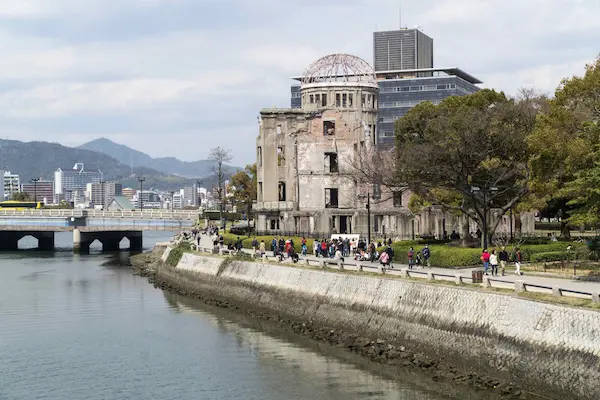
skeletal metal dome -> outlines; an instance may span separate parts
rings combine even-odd
[[[311,64],[305,71],[301,80],[302,86],[308,86],[349,85],[355,84],[361,86],[369,86],[378,87],[374,70],[369,63],[359,57],[348,54],[332,54],[321,58]]]

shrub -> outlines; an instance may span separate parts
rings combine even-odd
[[[250,249],[252,248],[252,242],[255,236],[248,237],[243,235],[237,235],[229,233],[223,235],[225,245],[231,244],[235,245],[238,238],[242,239],[243,248]],[[271,241],[276,236],[256,236],[257,240],[260,244],[261,240],[265,242],[265,247],[267,251],[271,251]],[[302,244],[302,237],[292,237],[292,238],[296,252],[300,253]],[[310,238],[306,238],[306,241],[308,254],[312,254],[313,250],[314,239]],[[289,237],[288,237],[283,238],[288,241]]]
[[[172,248],[166,260],[166,264],[176,268],[184,253],[190,250],[190,243],[185,241],[179,243],[176,247]]]
[[[569,259],[570,255],[566,252],[556,251],[550,252],[544,252],[532,254],[530,260],[532,262],[543,262],[560,261]]]

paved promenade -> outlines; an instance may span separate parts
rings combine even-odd
[[[551,287],[558,286],[563,289],[587,292],[600,292],[600,282],[592,282],[580,281],[567,278],[562,278],[548,277],[536,275],[527,275],[517,276],[511,271],[504,276],[490,276],[490,278],[499,280],[491,282],[493,287],[512,289],[516,280],[524,281],[527,285],[535,285]],[[412,269],[416,272],[432,272],[437,275],[448,275],[453,277],[458,274],[465,278],[471,278],[471,274],[473,270],[482,268],[467,268],[459,269],[437,268],[433,267],[431,268],[424,268]],[[395,275],[400,275],[400,270],[409,267],[407,265],[396,263],[392,263],[392,269],[385,272],[386,274]],[[201,235],[200,247],[212,248],[213,244],[208,235]],[[300,259],[306,259],[316,262],[324,258],[311,255],[305,257],[300,255]],[[357,262],[351,257],[346,257],[343,264],[357,265]],[[547,290],[528,287],[528,291],[547,292]],[[267,251],[266,253],[267,257],[273,257],[273,252]],[[375,267],[379,266],[377,262],[367,263]],[[244,252],[251,254],[252,250],[244,249]],[[365,265],[365,261],[360,263]]]

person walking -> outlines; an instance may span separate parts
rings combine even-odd
[[[255,253],[259,245],[258,241],[256,237],[255,236],[251,244],[252,245],[253,253]]]
[[[503,247],[499,254],[500,265],[501,269],[502,276],[505,276],[505,271],[506,265],[508,261],[508,252],[507,252],[505,247]]]
[[[409,269],[413,269],[414,261],[414,257],[415,255],[413,247],[410,247],[409,251],[408,252],[408,261]]]
[[[516,249],[515,260],[515,269],[516,267],[515,274],[518,275],[522,275],[521,271],[520,270],[522,259],[522,257],[521,252],[519,248]]]
[[[394,268],[393,267],[391,264],[393,259],[394,253],[394,251],[390,244],[388,244],[388,245],[384,252],[387,253],[388,257],[387,264],[390,268]]]
[[[482,253],[481,260],[483,264],[484,270],[484,274],[487,275],[489,275],[488,274],[490,255],[487,249],[484,249]]]
[[[264,254],[265,256],[266,248],[264,240],[261,240],[259,247],[261,258]]]
[[[489,261],[491,266],[492,272],[492,276],[497,276],[498,274],[498,258],[494,249],[490,255]]]
[[[428,245],[425,245],[421,252],[422,256],[423,256],[424,266],[430,267],[431,266],[430,261],[430,257],[431,255],[430,250],[428,247]]]

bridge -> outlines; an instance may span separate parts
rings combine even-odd
[[[142,231],[175,231],[191,227],[199,218],[199,210],[132,210],[114,211],[75,209],[38,209],[16,210],[5,209],[0,211],[0,251],[14,251],[18,249],[18,241],[25,236],[34,236],[38,241],[39,250],[54,250],[54,232],[62,232],[73,231],[74,250],[80,252],[88,252],[91,243],[97,240],[101,242],[103,251],[118,251],[120,241],[124,238],[128,238],[130,243],[130,250],[142,250]]]

